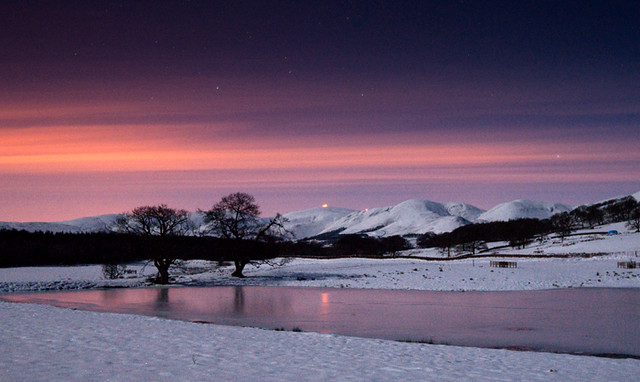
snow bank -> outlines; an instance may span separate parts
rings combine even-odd
[[[109,286],[114,287],[118,286],[131,287],[148,285],[146,278],[156,274],[155,266],[140,263],[126,265],[129,270],[135,272],[130,278],[113,280],[105,279],[100,265],[77,266],[56,266],[0,268],[0,293],[11,293],[31,291],[61,290],[85,289]]]
[[[230,327],[192,323],[137,316],[67,310],[53,307],[0,302],[0,380],[15,381],[45,381],[56,380],[81,381],[126,380],[187,381],[214,380],[307,381],[330,380],[334,381],[391,380],[415,381],[444,380],[547,380],[570,381],[601,380],[634,381],[640,373],[640,361],[632,359],[612,359],[544,353],[510,351],[395,342],[309,333],[280,332],[249,328]]]

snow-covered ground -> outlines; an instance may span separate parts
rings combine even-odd
[[[396,342],[309,333],[280,332],[257,329],[199,324],[139,316],[88,312],[33,305],[0,303],[0,380],[5,381],[141,381],[145,380],[164,381],[391,381],[395,380],[412,381],[441,380],[458,381],[497,380],[558,381],[635,381],[640,372],[640,361],[633,359],[614,359],[546,353],[524,352]]]
[[[136,316],[76,311],[44,306],[0,302],[0,381],[77,380],[352,380],[583,380],[635,381],[640,373],[640,359],[619,359],[395,342],[310,333],[277,332],[258,329],[207,325]],[[578,287],[640,287],[640,269],[617,269],[618,261],[640,261],[640,234],[628,232],[622,225],[597,229],[618,229],[621,234],[613,236],[591,235],[571,236],[562,242],[552,239],[542,244],[535,243],[523,250],[501,249],[501,253],[537,254],[562,253],[567,254],[608,252],[605,256],[554,258],[515,258],[518,268],[492,268],[489,264],[494,258],[430,261],[415,259],[339,259],[325,260],[297,259],[279,267],[246,267],[246,279],[230,278],[231,267],[217,267],[207,261],[191,261],[171,270],[176,283],[184,285],[265,285],[442,290],[521,290]],[[133,264],[127,268],[137,272],[119,280],[106,280],[99,266],[14,268],[0,269],[0,293],[33,290],[90,288],[105,286],[142,286],[154,271],[151,265]],[[433,250],[413,250],[406,253],[421,256],[433,254]]]
[[[257,267],[249,265],[245,270],[246,279],[238,279],[230,276],[232,266],[220,267],[205,261],[193,261],[184,265],[183,269],[173,268],[172,273],[175,283],[183,285],[213,286],[218,285],[310,286],[315,287],[433,290],[523,290],[580,287],[627,287],[640,288],[640,269],[617,269],[617,262],[640,259],[623,254],[615,254],[586,258],[579,257],[538,259],[522,257],[507,260],[517,262],[517,268],[490,268],[490,260],[505,260],[498,258],[467,259],[450,261],[430,261],[406,259],[332,259],[328,260],[296,259],[280,267],[261,266]],[[143,276],[116,280],[106,280],[102,274],[100,265],[76,267],[0,268],[0,293],[45,290],[83,289],[110,286],[139,286],[150,285]],[[154,275],[154,267],[148,266],[143,270],[146,276]],[[143,265],[135,264],[127,268],[140,272]]]

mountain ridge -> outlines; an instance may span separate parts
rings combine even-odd
[[[332,233],[349,234],[354,233],[380,237],[384,236],[448,232],[466,224],[482,222],[503,221],[522,218],[534,218],[543,219],[560,212],[571,211],[573,207],[560,203],[544,202],[519,199],[499,204],[486,211],[470,204],[457,202],[442,203],[419,199],[410,199],[394,205],[363,210],[355,210],[330,206],[318,207],[286,213],[282,215],[289,220],[284,227],[291,232],[296,240]],[[56,222],[0,222],[0,229],[13,229],[31,231],[80,233],[99,232],[107,232],[120,214],[106,214]],[[197,227],[203,224],[201,213],[194,212],[189,215]],[[630,195],[640,202],[640,191]]]

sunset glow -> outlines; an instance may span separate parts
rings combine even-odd
[[[310,5],[263,9],[247,18],[243,6],[176,5],[167,10],[128,4],[105,11],[89,2],[79,9],[33,10],[10,4],[0,11],[14,16],[3,39],[0,93],[0,221],[61,220],[127,210],[142,204],[163,203],[192,210],[208,207],[227,192],[244,191],[255,195],[265,214],[309,208],[324,199],[328,205],[360,209],[393,204],[409,198],[468,202],[484,208],[520,197],[576,204],[636,192],[640,189],[640,99],[636,95],[640,80],[637,41],[622,22],[597,29],[582,24],[585,10],[571,10],[572,20],[540,20],[526,25],[555,23],[575,34],[550,36],[545,28],[522,31],[521,21],[508,21],[512,14],[499,8],[477,9],[472,6],[442,4],[426,11],[419,5],[386,4],[383,9],[316,9]],[[477,20],[465,26],[500,20],[491,28],[469,31],[453,16]],[[619,50],[608,50],[611,36],[615,36]],[[529,46],[511,36],[528,35]],[[49,25],[53,11],[61,24]],[[594,51],[582,51],[572,46],[587,46]],[[578,44],[561,39],[584,38]],[[63,25],[74,25],[72,34]]]

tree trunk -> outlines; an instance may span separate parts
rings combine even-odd
[[[234,260],[235,267],[235,271],[231,274],[231,276],[240,278],[244,278],[245,277],[242,272],[247,262],[243,260]]]
[[[171,263],[170,261],[166,261],[162,259],[157,259],[153,261],[158,271],[158,276],[156,280],[157,285],[158,284],[169,284],[169,274],[168,270]]]

